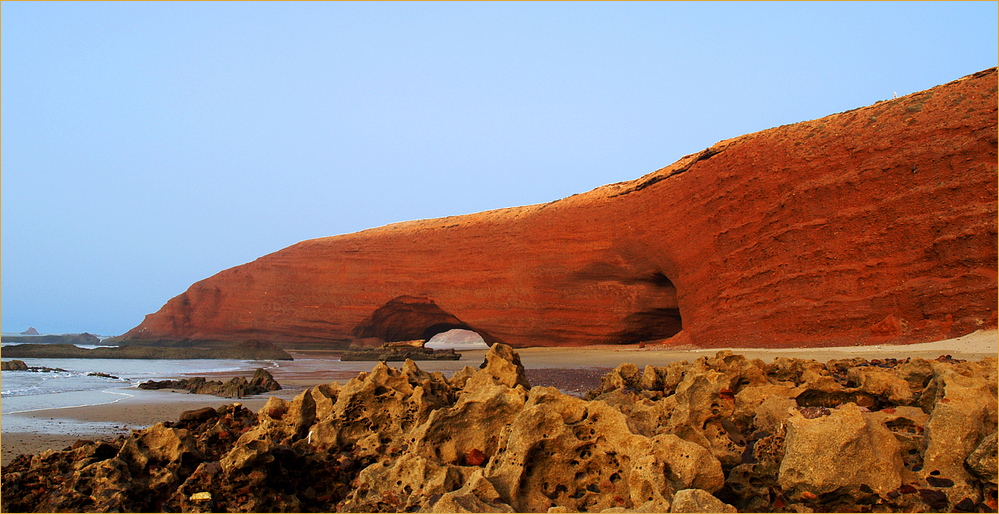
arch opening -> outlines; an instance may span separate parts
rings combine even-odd
[[[433,349],[477,350],[488,350],[489,346],[480,334],[472,330],[460,328],[453,328],[448,330],[435,333],[426,342],[425,347]]]
[[[377,338],[387,342],[412,341],[419,340],[428,341],[438,334],[456,330],[471,333],[486,345],[497,341],[485,332],[475,330],[452,314],[442,309],[431,299],[426,297],[400,296],[391,300],[378,309],[368,318],[353,328],[352,335],[357,338]],[[466,334],[452,337],[474,341],[473,337]]]
[[[647,288],[652,290],[647,307],[627,315],[622,321],[624,328],[613,336],[618,344],[634,344],[643,342],[667,339],[679,333],[683,329],[682,319],[679,307],[677,290],[671,279],[661,271],[656,271],[638,281],[647,284]]]

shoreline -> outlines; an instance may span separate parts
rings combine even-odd
[[[271,396],[289,400],[305,389],[322,383],[337,382],[344,383],[362,371],[370,371],[375,362],[354,362],[346,369],[330,370],[323,359],[311,356],[300,361],[291,361],[268,370],[282,386],[282,390],[243,399],[232,399],[165,390],[151,391],[128,388],[120,391],[130,396],[109,403],[54,409],[41,409],[4,416],[0,423],[0,464],[6,465],[21,453],[36,454],[49,449],[60,450],[80,439],[105,440],[129,433],[130,429],[146,427],[162,421],[177,420],[183,411],[209,406],[217,407],[238,402],[252,411],[260,409]],[[633,363],[641,369],[646,365],[663,366],[671,362],[692,361],[724,350],[769,362],[778,356],[825,361],[838,358],[859,357],[871,359],[918,357],[932,360],[944,354],[959,359],[976,360],[999,354],[999,330],[989,329],[952,339],[909,345],[883,345],[844,347],[779,349],[721,348],[691,350],[627,347],[550,348],[525,348],[517,350],[532,385],[547,385],[559,388],[568,394],[581,394],[600,386],[600,377],[621,363]],[[448,376],[465,366],[478,367],[486,352],[482,350],[465,350],[460,361],[428,361],[416,363],[420,368],[429,371],[441,371]],[[231,378],[235,373],[204,374],[210,378]],[[32,426],[41,426],[44,430],[24,430]],[[402,363],[389,363],[393,367],[400,368]]]

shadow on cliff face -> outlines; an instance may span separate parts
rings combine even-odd
[[[612,284],[619,294],[624,291],[624,295],[633,298],[632,312],[620,319],[619,324],[621,328],[606,341],[610,344],[635,344],[640,342],[667,339],[679,333],[683,327],[677,296],[677,290],[671,279],[661,271],[637,272],[606,263],[592,265],[576,274],[572,280],[608,284]],[[423,296],[402,295],[392,299],[377,309],[366,319],[353,328],[352,334],[356,339],[375,338],[388,342],[421,340],[426,341],[439,334],[454,330],[470,331],[478,334],[486,346],[503,341],[480,329],[473,328],[454,315],[440,308],[433,299]]]
[[[678,308],[654,308],[649,310],[633,313],[624,318],[623,322],[627,328],[615,335],[616,342],[624,344],[633,344],[648,341],[666,339],[675,335],[682,330],[682,321]]]
[[[639,342],[666,339],[675,335],[682,330],[682,320],[678,300],[678,293],[673,281],[660,270],[640,272],[610,263],[594,263],[574,275],[574,280],[615,284],[619,287],[627,289],[632,297],[636,298],[633,312],[623,317],[620,322],[623,328],[613,334],[608,342],[614,344],[634,344]]]
[[[425,341],[440,333],[455,329],[468,330],[478,333],[488,346],[496,342],[501,342],[488,334],[472,328],[453,315],[443,310],[431,298],[404,295],[394,298],[379,308],[369,317],[353,328],[352,335],[358,339],[375,337],[387,341],[407,341],[421,339]]]
[[[622,321],[626,328],[615,335],[620,343],[629,344],[638,343],[644,341],[670,338],[682,331],[682,320],[678,303],[678,292],[672,281],[662,271],[656,271],[649,275],[635,281],[650,290],[650,297],[656,306],[635,312],[625,317]]]

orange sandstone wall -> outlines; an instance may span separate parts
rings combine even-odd
[[[156,340],[265,338],[281,344],[302,341],[333,343],[372,336],[395,340],[425,337],[454,326],[475,329],[487,339],[517,346],[613,344],[674,338],[669,343],[705,346],[814,346],[927,341],[997,325],[997,74],[993,68],[929,90],[838,114],[726,140],[634,181],[613,184],[554,202],[446,218],[400,223],[356,233],[305,241],[197,282],[125,335],[126,339]]]

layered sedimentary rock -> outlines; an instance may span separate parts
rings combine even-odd
[[[604,377],[601,387],[581,399],[528,382],[518,355],[508,346],[494,345],[478,370],[467,367],[451,376],[424,372],[411,360],[397,370],[382,363],[344,384],[326,384],[307,389],[290,401],[273,397],[255,414],[237,404],[186,412],[178,422],[164,422],[110,442],[79,442],[69,449],[19,457],[3,469],[2,511],[377,512],[996,512],[996,358],[968,363],[947,358],[892,360],[837,359],[826,362],[779,358],[768,364],[725,351],[693,361],[643,369],[625,363]]]
[[[833,115],[726,140],[639,179],[607,186],[550,203],[439,219],[401,223],[351,234],[305,241],[198,282],[126,334],[128,340],[239,339],[252,335],[281,344],[296,341],[343,343],[355,338],[378,337],[389,341],[422,338],[453,328],[475,329],[488,343],[503,342],[516,346],[614,344],[666,339],[680,334],[672,343],[705,346],[807,346],[917,342],[959,335],[997,324],[997,75],[992,68],[923,92]]]

